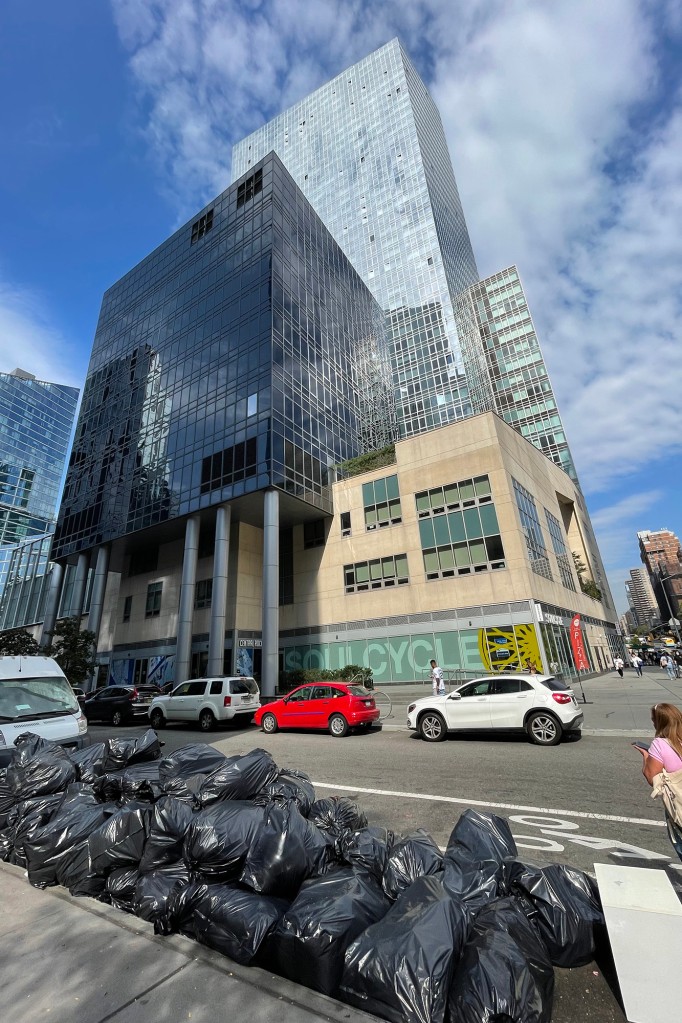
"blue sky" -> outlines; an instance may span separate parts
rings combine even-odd
[[[636,530],[667,527],[682,535],[682,360],[679,325],[682,319],[682,8],[677,0],[413,0],[101,0],[32,0],[5,0],[0,10],[0,130],[5,152],[0,165],[0,371],[22,366],[39,377],[82,386],[103,291],[229,182],[231,143],[397,33],[403,39],[441,110],[472,241],[482,276],[516,262],[524,283],[619,608],[624,609],[623,579],[638,562]]]

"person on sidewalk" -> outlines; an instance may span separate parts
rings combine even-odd
[[[616,656],[613,663],[615,669],[622,679],[624,675],[624,661],[620,656]]]
[[[631,659],[632,664],[635,669],[637,677],[643,677],[643,673],[642,669],[643,665],[643,661],[641,657],[636,653],[635,653]]]
[[[647,750],[637,746],[643,758],[642,772],[646,780],[654,789],[654,795],[662,795],[660,782],[655,782],[656,777],[664,771],[670,776],[682,771],[682,711],[671,703],[662,703],[652,706],[651,718],[655,731],[655,738]],[[669,838],[679,857],[682,861],[682,821],[673,818],[666,806],[666,821]],[[672,779],[667,784],[674,783],[677,790],[679,782]]]
[[[676,677],[676,671],[675,664],[671,657],[664,653],[661,658],[660,663],[661,667],[667,672],[668,678],[672,680]]]
[[[431,659],[430,663],[431,669],[431,675],[433,690],[433,696],[441,695],[445,695],[445,685],[443,671],[437,664],[436,659]]]

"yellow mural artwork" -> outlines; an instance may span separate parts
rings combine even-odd
[[[505,671],[526,671],[531,665],[539,672],[543,671],[537,636],[534,625],[530,624],[519,625],[494,628],[486,628],[478,630],[478,642],[480,657],[487,670],[494,672]]]

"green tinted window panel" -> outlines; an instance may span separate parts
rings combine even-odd
[[[377,520],[377,512],[376,508],[372,508],[365,510],[365,522],[367,526],[376,524]]]
[[[430,574],[439,573],[440,569],[438,554],[436,550],[433,550],[428,552],[424,552],[424,561],[425,573]]]
[[[384,503],[377,506],[377,517],[379,522],[389,522],[389,512],[388,505]]]
[[[430,519],[424,519],[419,521],[419,529],[422,550],[428,548],[435,546],[434,527],[434,520]]]
[[[470,540],[480,538],[483,534],[481,526],[481,522],[478,508],[470,508],[463,511],[464,521],[467,537]]]
[[[430,509],[430,502],[428,492],[423,492],[416,495],[416,507],[418,512],[428,512]]]
[[[491,494],[491,490],[488,476],[484,475],[473,479],[475,492],[477,497],[489,496]]]
[[[381,567],[382,565],[382,574],[384,579],[395,578],[395,565],[393,557],[382,558]]]
[[[466,538],[463,516],[462,512],[452,512],[447,515],[452,543],[463,542]]]
[[[454,483],[444,487],[444,499],[446,504],[451,504],[458,503],[460,499],[458,486]]]
[[[395,556],[396,574],[399,577],[404,578],[408,578],[408,562],[406,554],[405,554]]]
[[[484,540],[477,540],[469,543],[472,564],[476,565],[484,563],[488,560],[487,552]]]
[[[460,497],[461,501],[474,499],[475,495],[473,480],[470,479],[459,482],[459,487]]]
[[[374,490],[376,503],[387,501],[386,483],[386,479],[374,480]]]
[[[362,484],[363,500],[364,507],[375,504],[374,489],[374,484],[370,482]]]
[[[451,546],[441,547],[438,549],[438,553],[441,571],[446,571],[454,569],[455,565],[454,552]]]
[[[402,518],[401,503],[399,499],[397,500],[391,500],[389,504],[390,519]]]
[[[483,534],[485,536],[499,534],[499,527],[494,504],[479,506],[479,511]]]
[[[471,563],[468,545],[466,544],[457,544],[454,548],[455,562],[458,567],[468,567]]]
[[[443,489],[439,487],[440,488],[434,488],[429,491],[431,509],[443,507],[444,504]]]
[[[486,537],[486,546],[488,554],[488,560],[493,561],[504,560],[504,553],[501,536],[497,535],[497,536]]]
[[[356,564],[355,569],[356,579],[357,583],[365,583],[369,581],[369,566],[367,562]]]
[[[450,536],[447,519],[446,515],[441,515],[433,518],[435,541],[437,546],[450,543]]]
[[[397,499],[400,497],[398,481],[397,475],[388,476],[385,481],[388,501]]]
[[[374,560],[369,563],[370,573],[370,578],[374,581],[378,580],[382,578],[381,564],[381,560]]]

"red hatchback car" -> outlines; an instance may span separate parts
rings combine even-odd
[[[271,734],[282,728],[328,730],[335,737],[345,737],[351,728],[360,726],[368,728],[381,717],[371,692],[360,686],[335,682],[331,683],[309,683],[296,689],[283,698],[261,707],[254,716],[255,723],[261,726],[264,732]]]

